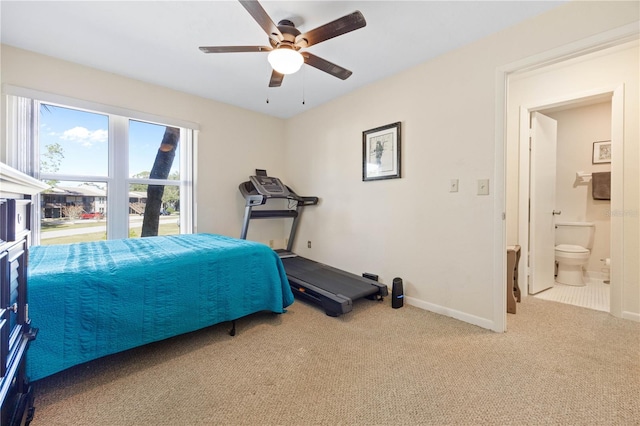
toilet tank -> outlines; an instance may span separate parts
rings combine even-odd
[[[585,248],[591,250],[593,245],[595,230],[595,224],[592,222],[557,222],[555,225],[555,245],[564,244],[577,245]]]

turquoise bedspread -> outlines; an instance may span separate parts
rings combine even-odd
[[[294,300],[281,262],[276,253],[263,244],[211,234],[192,234],[48,246],[35,246],[30,249],[28,280],[29,313],[33,327],[40,329],[27,354],[27,373],[33,381],[78,364],[121,351],[262,311],[283,312]]]

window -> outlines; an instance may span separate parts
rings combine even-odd
[[[39,195],[40,210],[36,212],[34,244],[56,244],[107,239],[186,233],[193,233],[193,163],[194,127],[137,114],[115,114],[113,109],[71,100],[65,103],[15,97],[14,104],[30,104],[31,120],[15,117],[30,108],[13,108],[12,126],[15,134],[23,135],[13,153],[8,153],[7,158],[32,170],[30,174],[50,184],[51,188]],[[32,129],[19,129],[28,125]]]
[[[180,129],[129,119],[129,175],[131,179],[129,189],[129,237],[135,237],[144,235],[166,235],[179,233],[180,196],[180,152],[172,145],[180,142],[175,133]],[[153,220],[144,217],[144,212],[149,209],[159,212],[159,216],[154,216]],[[163,184],[158,184],[158,180],[164,180]]]

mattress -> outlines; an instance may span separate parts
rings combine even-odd
[[[282,263],[275,252],[263,244],[212,234],[192,234],[30,247],[28,274],[29,315],[33,326],[39,330],[27,353],[27,372],[31,380],[37,380],[76,365],[107,355],[262,311],[281,313],[294,301]]]

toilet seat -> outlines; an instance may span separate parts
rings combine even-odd
[[[561,244],[556,246],[555,245],[555,250],[563,253],[572,254],[584,254],[589,253],[589,250],[581,246],[575,245],[565,244]]]

